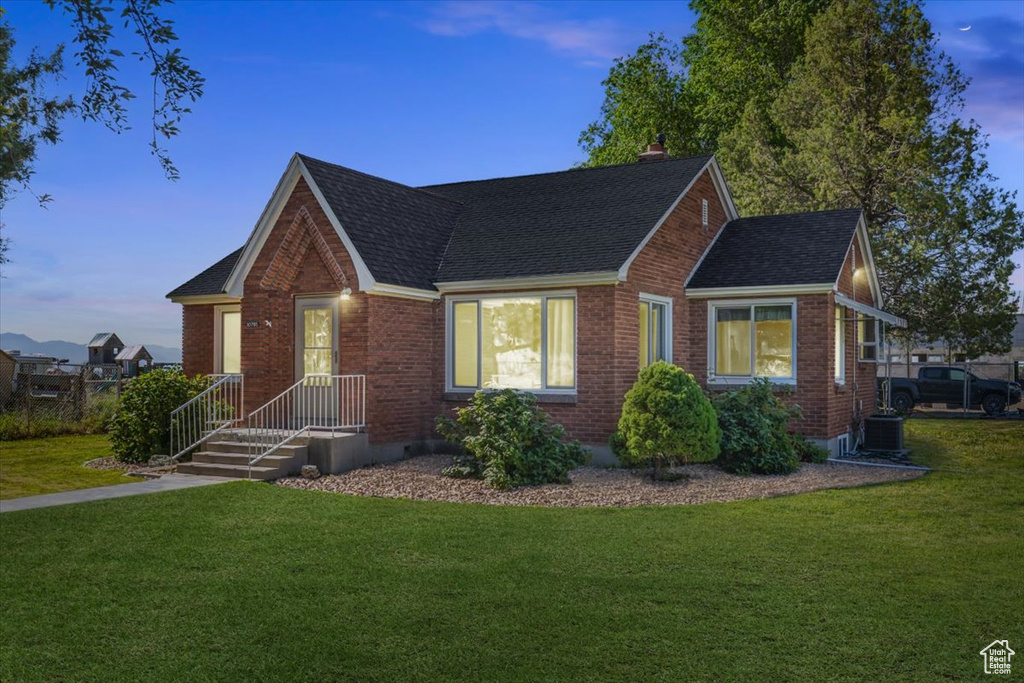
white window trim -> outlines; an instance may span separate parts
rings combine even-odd
[[[536,394],[576,396],[578,390],[579,330],[579,313],[577,293],[575,289],[565,290],[484,293],[472,295],[445,295],[445,393],[470,393],[487,388],[482,386],[475,388],[454,385],[454,361],[453,308],[455,303],[466,302],[481,302],[488,299],[537,298],[542,299],[541,312],[541,338],[542,342],[541,365],[541,373],[542,387],[538,389],[519,389]],[[574,333],[573,388],[557,387],[547,388],[547,306],[543,304],[547,298],[562,299],[572,298],[574,305]],[[480,383],[482,379],[482,355],[480,351],[480,338],[483,333],[482,318],[482,306],[477,306],[478,321],[477,378]]]
[[[797,336],[798,322],[797,317],[798,313],[797,300],[793,298],[778,298],[776,299],[746,299],[716,300],[708,302],[708,324],[707,328],[708,338],[708,383],[745,385],[760,377],[755,375],[749,377],[728,375],[722,376],[715,375],[717,356],[716,333],[716,309],[747,306],[755,306],[790,305],[792,312],[792,360],[793,376],[788,378],[782,377],[767,377],[774,384],[797,385],[798,353]],[[752,354],[756,350],[752,344]]]
[[[879,362],[879,350],[882,346],[880,343],[880,336],[881,332],[878,318],[862,313],[856,312],[855,334],[857,354],[856,357],[858,363],[874,363]],[[870,320],[873,324],[875,341],[871,342],[866,342],[860,339],[860,324],[862,319]],[[871,348],[874,352],[874,358],[866,358],[862,357],[862,349]]]
[[[838,352],[838,357],[834,359],[834,380],[835,384],[842,386],[845,385],[846,347],[846,308],[840,304],[834,304],[833,316],[836,325],[841,330],[834,330],[833,339],[833,347],[835,342],[835,335],[839,333],[840,345]],[[839,311],[838,319],[836,319],[836,311]],[[835,372],[838,368],[838,373]]]
[[[241,308],[240,304],[214,305],[214,338],[213,351],[214,357],[213,362],[214,374],[223,374],[223,355],[222,351],[223,329],[223,321],[222,314],[226,312],[240,312]]]
[[[665,321],[665,331],[666,335],[665,346],[665,351],[666,361],[670,363],[674,363],[674,357],[672,340],[673,336],[673,298],[640,292],[638,305],[643,302],[664,305],[666,310]]]

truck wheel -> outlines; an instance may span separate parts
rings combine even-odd
[[[990,416],[995,416],[1004,413],[1006,408],[1006,399],[1002,395],[993,393],[985,396],[982,401],[982,407],[985,413]]]
[[[900,414],[909,414],[912,410],[914,406],[914,401],[912,396],[906,391],[896,391],[892,397],[892,405],[896,412]]]

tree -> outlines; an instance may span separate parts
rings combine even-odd
[[[665,133],[667,147],[677,154],[698,154],[703,152],[693,134],[696,127],[692,103],[688,101],[681,59],[681,49],[667,40],[664,35],[652,33],[648,42],[640,46],[634,54],[622,59],[616,59],[608,77],[603,81],[606,93],[599,120],[592,123],[580,134],[579,144],[589,154],[585,166],[599,166],[636,161],[638,153],[660,133]]]
[[[864,211],[887,308],[909,321],[901,343],[910,345],[912,338],[940,339],[979,352],[1003,350],[1010,339],[989,334],[1012,325],[1013,302],[1008,284],[1014,250],[1024,246],[1024,227],[1010,193],[997,189],[984,157],[987,142],[976,124],[960,120],[967,80],[947,56],[937,50],[931,29],[917,4],[909,0],[841,0],[817,16],[806,34],[805,55],[793,65],[788,79],[765,114],[748,105],[737,127],[722,136],[720,156],[742,211],[757,214],[857,206]]]
[[[637,381],[625,396],[616,437],[625,448],[618,449],[619,458],[627,465],[652,464],[654,469],[653,479],[661,478],[661,467],[665,465],[713,461],[718,457],[721,432],[715,411],[693,376],[674,364],[658,361],[641,370]]]
[[[12,30],[0,11],[0,178],[0,209],[6,202],[14,185],[29,190],[38,144],[56,144],[60,139],[60,122],[69,114],[79,114],[83,119],[100,123],[116,134],[130,129],[128,103],[135,98],[134,92],[118,80],[118,67],[128,56],[116,45],[119,36],[110,20],[115,13],[115,0],[44,0],[53,11],[61,10],[75,31],[75,64],[82,68],[88,81],[85,92],[77,99],[71,95],[55,95],[47,91],[50,82],[64,75],[64,45],[58,45],[50,55],[43,56],[34,51],[23,66],[14,65],[11,53],[15,43]],[[169,179],[176,179],[179,174],[161,140],[170,139],[179,133],[178,123],[192,110],[187,106],[202,97],[204,80],[174,45],[177,41],[172,22],[160,14],[161,0],[122,0],[117,15],[136,37],[139,47],[128,55],[150,65],[152,78],[151,139],[150,147]],[[42,204],[51,199],[47,194],[36,195]]]
[[[697,125],[694,134],[701,148],[707,153],[715,152],[721,137],[733,128],[748,107],[757,112],[765,112],[780,89],[787,81],[791,67],[803,54],[805,33],[813,18],[828,5],[826,0],[692,0],[690,7],[698,14],[694,33],[684,37],[682,56],[689,78],[686,84]]]
[[[887,309],[909,320],[900,343],[931,337],[976,350],[1002,351],[1009,338],[991,332],[1006,329],[1013,300],[1007,284],[1013,251],[1024,246],[1024,228],[1012,194],[998,189],[985,161],[986,139],[974,121],[962,121],[963,95],[968,81],[939,49],[916,0],[788,0],[778,3],[755,0],[692,0],[691,7],[699,13],[695,33],[685,38],[680,49],[662,38],[611,67],[601,118],[580,135],[590,165],[632,161],[659,128],[666,127],[674,154],[716,153],[726,172],[738,207],[746,215],[854,207],[864,210]]]
[[[677,44],[661,34],[654,34],[630,56],[616,60],[604,83],[605,95],[600,118],[582,131],[579,141],[588,158],[584,165],[595,166],[636,161],[637,154],[661,132],[666,133],[668,149],[678,155],[707,154],[716,151],[719,137],[734,126],[751,99],[764,109],[784,82],[791,65],[803,52],[803,34],[812,17],[826,4],[823,0],[693,0],[691,6],[698,14],[694,32]]]

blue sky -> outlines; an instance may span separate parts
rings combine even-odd
[[[182,2],[169,8],[184,51],[207,79],[206,93],[169,147],[183,177],[177,183],[167,182],[149,150],[144,96],[132,111],[135,129],[116,137],[95,124],[68,121],[60,145],[41,149],[32,188],[55,198],[44,210],[26,193],[9,202],[2,217],[13,246],[0,288],[0,329],[46,339],[86,342],[96,330],[114,330],[128,343],[180,344],[180,307],[164,299],[166,292],[244,243],[292,153],[298,151],[412,185],[564,169],[582,160],[577,135],[597,114],[604,93],[600,84],[614,58],[628,53],[653,29],[675,37],[689,31],[694,17],[684,2],[456,2],[388,3]],[[1006,189],[1024,188],[1024,2],[931,2],[925,7],[943,47],[974,80],[967,94],[967,112],[991,135],[990,166]],[[46,49],[71,38],[65,20],[37,0],[4,3],[22,55],[33,45]],[[122,73],[141,96],[145,93],[145,74],[128,63]],[[80,93],[83,81],[74,74],[59,86]],[[1024,287],[1024,273],[1017,271],[1014,285]]]

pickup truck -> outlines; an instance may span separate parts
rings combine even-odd
[[[891,405],[900,414],[908,413],[918,404],[945,404],[959,408],[963,407],[965,378],[968,382],[969,409],[982,408],[988,416],[1004,413],[1007,407],[1021,401],[1022,389],[1019,383],[980,378],[960,368],[940,366],[927,366],[919,369],[918,379],[891,378]],[[883,396],[885,378],[880,378],[878,382],[879,396]]]

